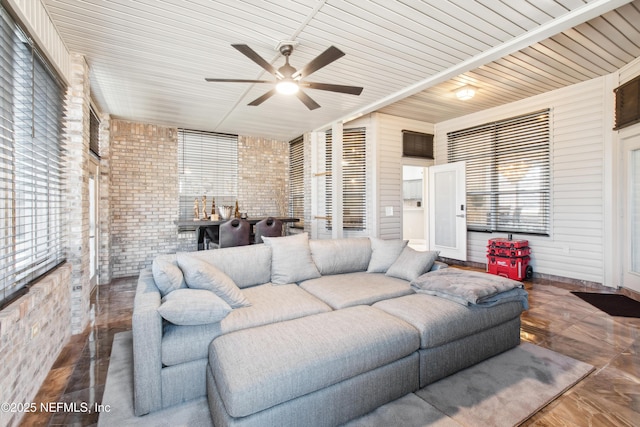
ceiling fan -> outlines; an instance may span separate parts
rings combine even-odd
[[[204,78],[209,82],[269,83],[275,83],[275,87],[247,105],[258,106],[277,93],[294,94],[306,105],[309,110],[313,110],[321,106],[301,89],[307,88],[356,95],[360,95],[363,89],[362,87],[339,85],[306,81],[303,79],[346,54],[335,47],[331,46],[302,68],[298,70],[289,64],[289,57],[293,51],[293,44],[281,44],[279,50],[285,58],[285,64],[277,69],[263,58],[247,45],[243,44],[232,44],[232,46],[275,77],[276,81],[264,80],[226,79],[210,78]]]

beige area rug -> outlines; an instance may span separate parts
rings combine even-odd
[[[454,426],[514,426],[520,424],[581,380],[594,370],[592,366],[544,348],[526,342],[517,347],[387,404],[364,416],[349,423],[348,427],[429,426],[443,427]],[[206,398],[202,398],[141,417],[134,417],[133,410],[132,335],[130,331],[117,334],[114,340],[102,405],[108,405],[109,411],[100,413],[98,427],[123,426],[197,426],[208,427],[212,425]]]

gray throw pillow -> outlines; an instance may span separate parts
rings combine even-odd
[[[417,251],[407,246],[403,250],[399,257],[397,259],[389,268],[386,273],[386,275],[410,281],[414,280],[426,272],[430,270],[439,254],[439,251],[427,251],[425,252]]]
[[[371,237],[372,255],[367,270],[370,273],[385,273],[392,264],[394,263],[408,243],[408,240],[403,240],[397,239],[387,240]]]
[[[203,289],[211,291],[221,298],[233,308],[245,307],[251,305],[238,287],[229,276],[214,266],[204,261],[198,259],[185,253],[177,255],[178,264],[184,275],[187,286],[193,289]]]
[[[226,317],[232,310],[231,306],[211,291],[199,289],[178,289],[168,294],[164,297],[158,311],[163,318],[172,323],[178,325],[200,325],[218,322]]]
[[[303,233],[282,237],[263,237],[264,243],[272,248],[271,281],[274,284],[284,284],[297,283],[306,280],[320,277],[320,274],[312,258],[307,233]]]
[[[168,255],[160,255],[153,260],[152,265],[152,272],[155,283],[163,297],[173,291],[182,288],[186,288],[186,285],[183,274],[179,267],[172,261],[175,257]]]

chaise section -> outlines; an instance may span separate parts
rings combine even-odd
[[[407,281],[379,273],[355,272],[343,274],[325,276],[315,279],[311,279],[300,283],[300,287],[324,302],[336,310],[357,305],[370,305],[382,300],[413,294],[414,292]]]
[[[210,344],[207,390],[214,423],[222,425],[262,425],[272,412],[283,412],[293,419],[280,419],[278,425],[305,425],[307,414],[287,410],[285,406],[317,408],[318,402],[336,397],[327,396],[325,389],[335,387],[342,397],[352,402],[345,409],[340,422],[345,422],[370,410],[363,407],[359,394],[364,391],[352,388],[357,384],[370,384],[366,391],[381,395],[373,399],[377,405],[418,389],[418,361],[415,351],[419,348],[420,340],[417,330],[405,322],[369,306],[359,306],[234,332],[217,338]],[[404,379],[387,390],[394,375]],[[308,403],[300,402],[299,398],[306,399]]]
[[[208,347],[212,340],[218,336],[239,330],[293,319],[310,315],[331,311],[329,306],[301,289],[296,284],[284,285],[273,285],[268,283],[263,285],[243,289],[243,294],[251,302],[251,306],[236,309],[219,322],[210,324],[193,326],[180,326],[172,324],[165,324],[162,342],[162,363],[166,366],[171,366],[200,359],[206,358],[208,353]]]
[[[519,344],[520,315],[523,308],[520,302],[510,302],[490,307],[467,306],[435,296],[423,294],[414,294],[407,296],[381,301],[372,306],[408,322],[419,331],[421,367],[420,374],[420,388],[426,385],[513,347]]]

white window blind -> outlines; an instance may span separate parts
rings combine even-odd
[[[351,129],[343,129],[343,163],[342,167],[343,181],[343,230],[366,230],[366,128],[353,128]],[[326,217],[331,218],[332,206],[331,174],[326,174]],[[330,130],[326,134],[326,150],[325,161],[327,171],[332,171],[332,136]],[[328,219],[326,228],[331,230],[332,222]]]
[[[289,213],[291,217],[298,218],[301,220],[293,225],[296,227],[304,227],[304,199],[305,195],[304,190],[304,150],[303,137],[301,136],[290,142],[289,147]]]
[[[28,284],[64,261],[63,240],[63,218],[61,168],[61,151],[64,93],[56,78],[28,39],[12,20],[4,8],[0,7],[0,79],[3,85],[0,94],[0,306],[21,294]]]
[[[202,210],[202,198],[206,195],[207,202],[206,211],[210,214],[212,199],[215,198],[216,206],[234,205],[237,198],[238,167],[237,154],[238,136],[234,135],[179,129],[178,134],[178,164],[179,176],[180,220],[191,220],[194,216],[194,200],[198,198]]]
[[[549,235],[550,213],[550,110],[546,109],[528,114],[459,131],[448,133],[448,162],[466,161],[467,211],[467,226],[469,230],[512,232]]]

